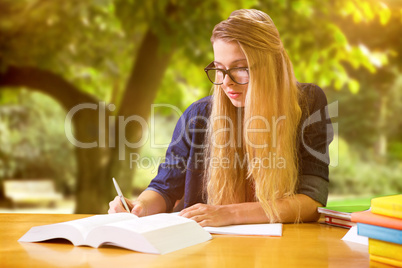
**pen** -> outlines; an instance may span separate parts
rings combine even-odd
[[[123,195],[121,191],[119,186],[116,181],[114,177],[113,180],[113,182],[118,195],[119,196],[122,203],[124,207],[127,211],[128,212],[130,213],[130,211]]]

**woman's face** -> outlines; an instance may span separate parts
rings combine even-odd
[[[236,67],[248,67],[246,57],[242,50],[237,42],[227,42],[217,39],[213,44],[214,55],[215,59],[214,62],[216,68],[228,69]],[[236,83],[227,75],[226,75],[221,86],[227,96],[235,107],[244,107],[248,84],[242,85]]]

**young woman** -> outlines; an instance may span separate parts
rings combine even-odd
[[[299,84],[294,76],[292,65],[280,39],[278,31],[270,17],[259,10],[237,10],[229,18],[215,26],[211,40],[214,52],[214,61],[204,69],[214,86],[213,95],[193,103],[184,113],[177,124],[163,164],[159,166],[158,174],[143,193],[135,201],[127,200],[132,213],[141,216],[163,212],[180,211],[179,215],[195,220],[202,226],[217,226],[252,223],[313,221],[318,219],[317,207],[326,205],[328,190],[328,147],[333,137],[331,123],[325,116],[327,102],[324,92],[314,84]],[[110,204],[109,214],[124,211],[118,196]],[[316,120],[317,116],[323,115],[322,120]]]

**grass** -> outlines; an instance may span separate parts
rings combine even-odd
[[[332,200],[329,198],[327,205],[328,207],[347,206],[355,205],[362,206],[369,206],[372,198],[370,197],[358,197],[356,198],[347,198],[336,200]]]
[[[373,198],[382,196],[384,195],[375,195],[371,196],[357,196],[353,197],[341,196],[329,196],[328,200],[327,207],[344,206],[349,206],[353,205],[360,206],[370,206],[371,200]],[[399,193],[394,193],[397,194]]]

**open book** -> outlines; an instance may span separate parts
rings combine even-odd
[[[77,246],[85,245],[97,248],[103,245],[112,245],[140,252],[159,254],[164,254],[206,241],[212,238],[210,234],[194,221],[180,216],[169,214],[159,214],[143,217],[138,217],[130,213],[118,213],[114,214],[98,215],[77,220],[47,225],[33,227],[17,241],[22,242],[36,242],[59,238],[67,239]]]

